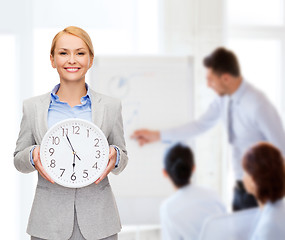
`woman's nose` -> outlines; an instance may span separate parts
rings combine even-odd
[[[76,63],[76,60],[74,55],[72,54],[70,54],[70,56],[68,60],[69,63],[72,64]]]

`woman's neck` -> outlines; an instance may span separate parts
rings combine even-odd
[[[60,87],[57,93],[56,93],[58,96],[61,102],[65,102],[69,104],[72,107],[81,104],[81,98],[86,95],[87,92],[85,84],[85,81],[75,82],[69,82],[67,83],[63,81],[60,81]]]

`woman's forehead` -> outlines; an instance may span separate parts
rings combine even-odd
[[[70,34],[64,34],[57,40],[55,48],[56,47],[58,49],[73,50],[84,49],[88,49],[88,48],[85,42],[80,38],[74,35]]]

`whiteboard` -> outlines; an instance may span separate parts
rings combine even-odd
[[[118,176],[111,174],[109,176],[114,193],[118,201],[119,209],[123,223],[150,224],[154,224],[158,223],[159,206],[162,200],[172,194],[173,188],[168,180],[162,176],[163,158],[167,144],[159,143],[152,144],[141,147],[135,141],[130,138],[134,130],[141,128],[146,128],[156,130],[161,130],[176,126],[190,121],[193,117],[193,61],[192,57],[186,56],[99,56],[94,61],[94,65],[90,73],[90,83],[91,88],[98,92],[120,99],[122,102],[122,112],[125,137],[129,159],[129,162],[125,170]],[[125,211],[132,209],[132,219],[125,219]]]

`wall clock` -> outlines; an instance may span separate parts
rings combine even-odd
[[[100,177],[107,166],[109,159],[109,144],[104,134],[101,129],[91,122],[84,120],[75,118],[71,118],[60,122],[50,128],[45,135],[41,143],[40,152],[41,163],[48,174],[56,183],[68,188],[78,188],[86,186],[95,182]]]

